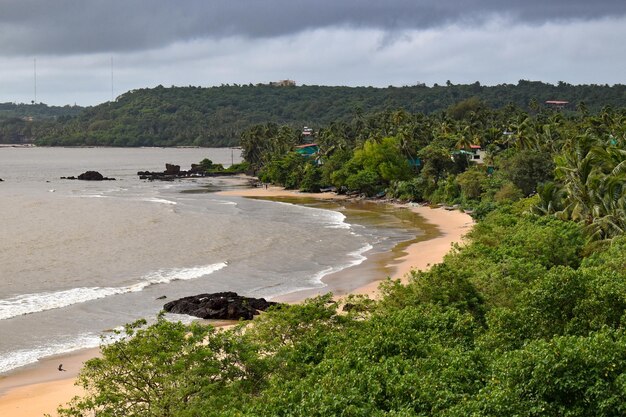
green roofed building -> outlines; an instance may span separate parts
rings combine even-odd
[[[319,151],[319,147],[316,143],[312,143],[310,144],[300,145],[295,147],[295,152],[301,155],[307,156],[316,155]]]
[[[459,156],[463,156],[467,158],[471,162],[481,165],[484,164],[485,151],[481,149],[480,145],[470,145],[469,150],[461,149],[462,150],[453,151],[451,154],[452,159]]]

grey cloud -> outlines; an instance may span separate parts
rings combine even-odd
[[[178,41],[235,36],[254,38],[276,37],[319,28],[338,27],[381,29],[390,32],[412,29],[427,29],[451,23],[478,24],[495,15],[503,15],[513,20],[536,24],[554,20],[587,19],[626,15],[626,2],[622,0],[525,0],[390,0],[103,0],[0,0],[0,54],[26,55],[33,54],[72,54],[102,52],[119,52],[161,47]]]

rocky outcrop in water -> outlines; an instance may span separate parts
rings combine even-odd
[[[102,181],[115,180],[115,178],[111,178],[105,177],[103,175],[96,171],[85,171],[87,172],[81,174],[77,177],[72,176],[68,177],[61,177],[61,179],[75,180],[96,181]]]
[[[179,314],[186,314],[205,319],[250,320],[261,311],[267,310],[271,306],[279,304],[267,301],[263,298],[253,298],[241,296],[234,292],[220,292],[222,293],[203,294],[186,297],[166,303],[163,308],[167,312]]]
[[[191,165],[191,169],[186,171],[181,169],[179,165],[177,165],[166,163],[165,166],[166,167],[165,171],[160,172],[142,171],[136,172],[140,179],[167,181],[171,181],[178,178],[195,177],[203,177],[208,175],[199,165],[193,164]]]

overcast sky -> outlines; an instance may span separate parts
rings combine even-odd
[[[269,82],[282,79],[294,79],[299,85],[398,86],[420,83],[433,84],[480,82],[485,85],[516,83],[521,79],[578,84],[626,84],[626,0],[216,0],[0,0],[0,102],[28,102],[35,101],[58,105],[73,104],[92,105],[104,102],[131,89],[157,86],[207,86]]]

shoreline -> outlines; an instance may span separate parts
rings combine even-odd
[[[421,271],[428,270],[431,266],[442,262],[445,255],[449,253],[454,243],[462,243],[463,236],[470,230],[474,223],[473,219],[467,214],[457,211],[450,211],[443,208],[432,208],[425,206],[406,204],[398,207],[407,207],[424,219],[426,223],[434,225],[440,234],[433,238],[413,243],[403,250],[404,255],[396,259],[397,263],[393,265],[394,271],[390,278],[395,279],[400,279],[403,284],[407,284],[409,279],[408,275],[412,270]],[[386,279],[380,279],[369,283],[352,292],[356,294],[365,294],[376,297],[378,293],[378,286]]]
[[[472,218],[465,213],[411,204],[399,204],[386,202],[397,207],[405,207],[423,218],[429,229],[422,238],[389,253],[380,253],[369,256],[360,264],[326,276],[322,280],[326,286],[320,288],[294,292],[273,298],[278,301],[293,303],[300,302],[307,298],[332,291],[335,296],[341,297],[351,294],[363,294],[375,299],[378,295],[378,287],[386,278],[399,279],[405,284],[408,280],[408,273],[412,270],[427,270],[430,266],[442,261],[444,256],[451,250],[453,243],[460,243],[473,224]],[[99,356],[99,347],[46,358],[0,378],[0,416],[29,417],[49,413],[55,417],[57,405],[64,404],[83,391],[74,384],[84,361]],[[347,200],[346,196],[329,193],[301,193],[297,191],[286,190],[281,187],[270,186],[266,188],[247,188],[217,192],[218,195],[261,198],[284,197],[303,197],[324,200]],[[365,277],[377,276],[383,278],[355,280],[355,276],[362,271]],[[56,367],[62,362],[66,372],[59,372]]]
[[[360,294],[376,297],[378,293],[378,286],[389,277],[393,279],[400,279],[405,285],[408,281],[407,274],[412,270],[426,270],[431,266],[442,261],[444,256],[452,249],[452,244],[461,242],[463,237],[471,228],[474,223],[473,219],[467,214],[454,210],[447,210],[443,208],[433,208],[423,205],[380,202],[400,208],[406,208],[421,217],[429,228],[421,239],[417,239],[399,251],[399,256],[394,256],[378,269],[390,271],[384,277],[363,283],[354,287],[342,285],[345,280],[355,280],[349,275],[354,275],[355,269],[362,265],[375,263],[378,254],[369,257],[361,264],[326,276],[321,280],[327,285],[321,288],[293,292],[276,297],[277,301],[298,303],[306,298],[331,291],[337,296],[344,296],[350,294]],[[312,198],[324,200],[347,200],[348,197],[330,192],[324,193],[303,193],[298,191],[286,190],[281,187],[270,186],[269,188],[255,188],[224,191],[216,193],[219,195],[260,198],[285,197],[295,197]]]

